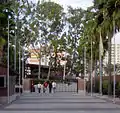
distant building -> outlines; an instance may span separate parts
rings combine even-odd
[[[27,60],[27,64],[34,64],[39,65],[39,54],[40,50],[38,49],[34,50],[36,49],[30,49],[29,52],[30,52],[30,56]],[[41,65],[48,66],[49,66],[49,56],[43,55],[41,55]]]
[[[112,44],[111,49],[111,65],[112,63],[113,65],[115,60],[116,64],[120,64],[120,44]],[[108,52],[106,52],[105,56],[103,61],[104,65],[108,64]],[[115,50],[115,51],[114,52],[114,50]]]
[[[30,56],[27,60],[27,64],[34,64],[39,65],[39,58],[38,53],[39,55],[40,51],[39,49],[34,50],[36,49],[31,49],[29,50]],[[45,66],[49,66],[49,63],[50,59],[49,61],[50,55],[49,54],[47,55],[41,55],[41,65]],[[58,52],[57,55],[59,59],[61,65],[64,65],[64,60],[62,60],[62,57],[66,57],[65,56],[66,53],[64,52]],[[55,54],[54,53],[50,54],[53,56],[51,57],[55,57]]]
[[[38,75],[38,72],[39,60],[41,60],[40,62],[41,68],[41,74],[43,75],[47,75],[48,72],[47,72],[49,68],[50,56],[50,54],[53,56],[51,57],[55,57],[55,53],[53,51],[53,53],[47,53],[47,56],[43,51],[44,55],[42,55],[42,50],[41,53],[41,58],[39,59],[40,49],[30,49],[28,50],[30,54],[30,56],[31,57],[27,58],[26,65],[27,65],[26,70],[26,75],[34,75],[34,77]],[[66,57],[66,53],[64,52],[58,52],[57,55],[57,62],[61,62],[59,63],[64,66],[66,63],[65,59],[63,59],[61,58]],[[46,74],[42,74],[45,72],[46,70]]]

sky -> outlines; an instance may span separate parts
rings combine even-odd
[[[60,2],[61,6],[62,4],[64,8],[65,6],[65,8],[70,5],[75,8],[77,7],[81,7],[81,8],[85,9],[93,4],[92,1],[94,0],[57,0],[59,4]]]
[[[93,0],[50,0],[56,2],[62,5],[65,9],[66,11],[67,7],[67,6],[71,6],[75,8],[80,7],[84,9],[88,9],[86,8],[93,5]],[[120,33],[115,34],[117,35],[113,35],[115,36],[115,42],[116,44],[120,44]],[[33,1],[35,3],[39,0],[30,0]],[[114,43],[114,40],[113,42],[114,39],[112,39],[112,43]],[[46,1],[47,1],[48,0],[46,0]]]
[[[56,2],[60,4],[65,8],[68,8],[66,7],[70,5],[75,8],[76,7],[81,7],[85,9],[93,4],[92,1],[94,0],[50,0]],[[39,0],[29,0],[32,1],[35,3]],[[47,1],[48,0],[46,0],[46,1]]]

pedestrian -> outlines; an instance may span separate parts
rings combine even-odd
[[[38,93],[42,92],[41,91],[41,86],[42,86],[40,82],[39,82],[37,86],[38,90]]]
[[[52,82],[50,80],[49,85],[49,93],[51,93],[52,89]]]
[[[48,85],[49,84],[45,81],[43,85],[43,93],[45,93]]]
[[[54,80],[52,83],[53,93],[55,93],[56,87],[56,82]]]
[[[35,92],[34,83],[32,80],[31,85],[31,92]]]

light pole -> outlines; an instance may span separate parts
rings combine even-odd
[[[20,88],[21,85],[21,52],[20,48],[21,50],[20,44],[20,40],[19,43],[19,95],[21,92],[20,93],[21,87]]]
[[[93,61],[92,58],[93,60],[92,53],[92,37],[91,40],[91,74],[90,72],[91,76],[91,96],[93,96],[93,88],[92,84],[93,86],[93,81],[92,72],[92,68],[93,64],[92,66]]]
[[[17,37],[16,34],[16,30],[15,28],[15,33],[14,46],[14,71],[16,71],[16,41]]]
[[[100,69],[99,67],[100,72],[99,70],[100,76],[100,85],[99,89],[100,91],[100,95],[102,95],[102,61],[103,49],[103,45],[102,40],[101,29],[100,32],[100,37],[99,50],[99,63]]]
[[[85,81],[86,73],[86,47],[84,47],[84,94],[86,94],[86,79]]]
[[[66,63],[64,61],[64,69],[63,80],[65,80],[65,73],[66,67]]]
[[[64,67],[63,80],[65,80],[65,78],[66,74],[65,76],[66,70],[66,51],[64,54],[65,56]]]
[[[10,97],[9,91],[10,93],[9,88],[9,15],[8,18],[8,43],[7,54],[8,52],[7,59],[7,91],[8,101],[7,99],[8,103],[9,105],[10,99],[9,95]]]
[[[115,94],[116,90],[115,91],[116,87],[116,49],[115,40],[115,36],[114,37],[114,73],[113,82],[114,80],[113,85],[113,92],[114,100],[113,100],[115,103],[115,98],[116,92]],[[113,34],[115,35],[115,21],[113,21],[113,25],[114,29],[113,30]]]
[[[23,46],[22,51],[22,86],[23,86],[24,78],[24,59],[26,58],[24,56],[25,50]],[[22,88],[23,91],[23,87]]]
[[[65,80],[65,74],[66,64],[64,62],[64,71],[63,80]]]
[[[38,78],[40,81],[41,75],[41,53],[42,47],[40,42],[39,41],[40,46],[39,44],[39,53],[40,51],[39,56],[39,66],[38,69],[39,67],[38,74]],[[39,33],[40,38],[38,39],[41,39],[41,29],[39,29],[40,35]],[[40,5],[41,4],[41,0],[39,0]],[[38,21],[39,23],[39,20]]]

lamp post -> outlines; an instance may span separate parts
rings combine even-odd
[[[25,57],[24,56],[25,50],[23,46],[22,51],[22,85],[23,87],[24,77],[24,63]],[[23,91],[23,88],[22,89]]]
[[[100,32],[100,38],[99,51],[99,63],[100,69],[99,67],[100,79],[100,85],[99,88],[101,97],[102,95],[102,61],[103,49],[102,38],[101,29]]]
[[[65,57],[64,65],[64,69],[63,80],[65,80],[65,78],[66,74],[65,76],[66,70],[66,52],[64,53]]]
[[[86,73],[86,47],[84,47],[84,94],[86,94],[86,79],[85,81]]]
[[[115,94],[116,90],[115,91],[116,87],[116,49],[115,40],[115,36],[114,37],[114,71],[113,84],[113,94],[114,100],[113,100],[115,103],[115,99],[116,93]],[[113,28],[114,26],[113,31],[114,29],[113,34],[115,35],[115,21],[113,21]]]
[[[65,80],[65,76],[67,75],[65,75],[66,71],[65,73],[66,67],[66,61],[62,61],[64,62],[60,64],[63,66],[63,80]]]
[[[93,94],[93,86],[92,88],[93,83],[92,70],[92,65],[93,67],[92,62],[93,64],[92,58],[93,60],[92,53],[92,37],[91,39],[91,74],[90,72],[91,76],[91,97]]]
[[[14,46],[14,71],[16,71],[16,42],[17,36],[16,35],[16,31],[15,29],[15,33]]]
[[[19,95],[21,92],[20,93],[21,87],[20,88],[21,85],[21,52],[20,48],[21,50],[20,44],[20,40],[19,43]]]
[[[9,15],[8,18],[8,43],[7,54],[8,52],[7,59],[7,91],[8,101],[7,99],[8,103],[9,105],[10,99],[9,95],[10,97],[9,91],[10,93],[9,88]]]

